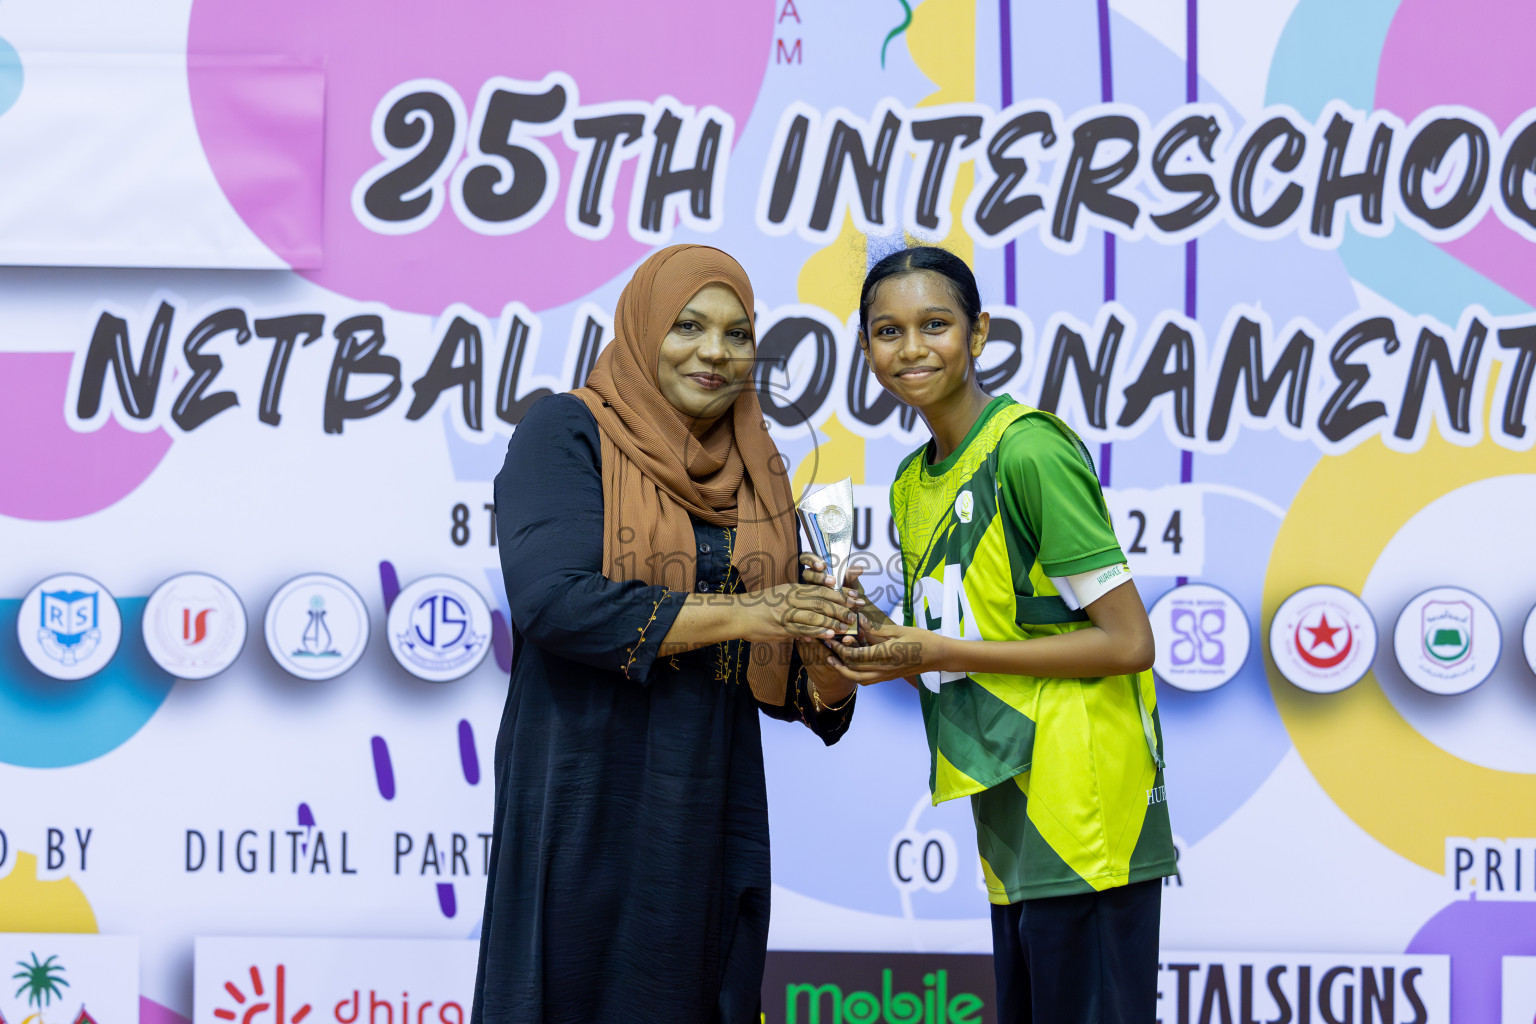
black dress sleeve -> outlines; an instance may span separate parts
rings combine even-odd
[[[810,680],[796,646],[791,660],[788,683],[783,704],[776,705],[759,702],[760,709],[770,717],[781,720],[802,722],[829,746],[837,742],[849,728],[857,698],[857,691],[835,709],[817,711],[810,692]]]
[[[584,404],[572,395],[547,396],[529,408],[509,443],[505,463],[495,481],[498,544],[512,620],[520,639],[559,656],[618,673],[635,682],[647,683],[661,642],[684,604],[685,594],[635,580],[617,582],[602,574],[604,512],[598,427]]]

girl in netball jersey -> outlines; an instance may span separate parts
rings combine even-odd
[[[868,648],[837,648],[834,658],[846,678],[861,684],[912,676],[920,696],[930,750],[933,801],[970,796],[992,912],[999,1021],[1062,1024],[1151,1021],[1155,1014],[1161,878],[1175,871],[1153,680],[1153,637],[1145,610],[1115,535],[1089,453],[1077,435],[1056,416],[981,390],[975,364],[989,333],[973,274],[963,261],[940,248],[916,247],[891,254],[872,267],[861,290],[860,346],[882,386],[921,415],[933,437],[901,463],[889,496],[905,566],[902,625],[877,615],[868,624]]]

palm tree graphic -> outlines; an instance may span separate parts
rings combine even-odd
[[[63,998],[59,985],[69,987],[69,982],[62,977],[63,965],[54,963],[56,956],[51,956],[40,963],[34,951],[29,965],[25,960],[15,962],[22,970],[11,976],[23,980],[15,994],[19,996],[24,992],[28,992],[27,1003],[41,1008],[50,1003],[53,997]]]

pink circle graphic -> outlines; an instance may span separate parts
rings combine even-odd
[[[112,505],[136,489],[158,465],[172,445],[171,437],[163,430],[141,433],[128,430],[110,419],[100,429],[82,434],[69,428],[64,416],[72,356],[54,353],[0,353],[0,435],[12,440],[0,450],[0,515],[36,521],[56,521],[81,517]]]
[[[625,100],[649,103],[668,95],[693,108],[714,105],[733,117],[739,134],[759,93],[771,50],[773,5],[675,0],[662,18],[650,4],[573,0],[558,4],[504,4],[447,0],[428,6],[343,0],[194,0],[189,27],[189,81],[198,131],[216,177],[239,215],[272,249],[295,265],[315,264],[314,242],[324,242],[317,268],[300,271],[315,283],[351,298],[434,315],[458,301],[494,316],[512,299],[539,310],[562,304],[593,290],[642,257],[647,247],[631,238],[625,227],[635,160],[627,160],[617,180],[614,229],[600,242],[576,237],[565,227],[564,206],[576,158],[558,135],[543,138],[561,169],[555,205],[533,226],[517,234],[490,237],[470,230],[445,205],[431,224],[413,233],[387,236],[368,229],[354,215],[350,196],[359,179],[383,160],[370,135],[375,109],[390,89],[409,81],[435,78],[453,87],[471,112],[484,82],[498,76],[534,83],[559,70],[574,78],[582,106]],[[323,67],[323,175],[317,166],[318,92]],[[324,181],[318,196],[305,195],[315,176]],[[678,153],[674,165],[692,164],[692,153]],[[316,215],[324,235],[314,239]]]
[[[1464,105],[1487,115],[1501,132],[1531,106],[1533,83],[1527,43],[1536,26],[1536,11],[1520,0],[1467,0],[1449,5],[1440,0],[1402,0],[1385,39],[1378,68],[1375,105],[1390,110],[1407,123],[1432,106],[1449,104]],[[1461,262],[1527,302],[1536,305],[1536,260],[1531,260],[1532,245],[1490,212],[1470,232],[1440,246]],[[1498,167],[1494,168],[1487,187],[1496,191]]]

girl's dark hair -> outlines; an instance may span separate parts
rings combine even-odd
[[[917,271],[931,271],[940,275],[946,280],[967,321],[968,330],[973,329],[981,312],[981,302],[974,274],[963,260],[946,250],[931,246],[915,246],[901,249],[882,258],[868,272],[862,288],[859,309],[861,334],[868,339],[867,311],[877,287],[887,278]]]

